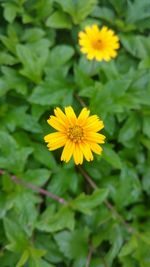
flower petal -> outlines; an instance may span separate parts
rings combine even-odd
[[[54,142],[60,138],[65,136],[63,133],[59,132],[53,132],[55,133],[51,133],[45,136],[44,138],[45,142]]]
[[[68,120],[66,116],[62,111],[61,109],[57,107],[57,108],[54,109],[54,113],[55,115],[60,121],[65,127],[68,122]]]
[[[75,147],[73,154],[74,160],[76,165],[84,163],[83,162],[83,154],[80,148],[78,142],[77,144],[76,142]]]
[[[65,132],[65,127],[64,126],[59,119],[54,116],[50,116],[50,117],[47,121],[49,125],[53,127],[55,129],[61,132]]]
[[[86,140],[91,142],[102,143],[100,144],[104,143],[105,137],[104,135],[98,133],[92,132],[88,132],[86,135]]]
[[[68,160],[70,160],[72,155],[73,155],[75,144],[69,140],[67,141],[62,153],[61,157],[61,161],[65,161],[66,163],[70,161]]]
[[[72,107],[70,106],[69,106],[65,108],[65,112],[70,124],[74,126],[76,124],[77,120],[77,118]]]
[[[89,116],[90,112],[87,108],[83,108],[79,115],[77,121],[78,119],[78,124],[80,125],[84,125],[86,123],[87,119]]]
[[[90,147],[90,149],[94,152],[99,155],[102,153],[102,149],[101,146],[100,146],[96,143],[92,142],[94,143],[90,142],[92,143],[89,143]]]
[[[88,143],[82,142],[83,143],[79,143],[79,146],[87,161],[92,161],[93,159],[93,155],[91,151],[90,146],[89,147]]]

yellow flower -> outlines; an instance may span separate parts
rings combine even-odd
[[[112,59],[110,58],[114,58],[118,55],[117,54],[116,50],[120,47],[119,40],[119,39],[115,34],[113,30],[109,29],[105,26],[103,26],[100,30],[97,25],[93,25],[85,28],[85,31],[81,32],[79,32],[79,43],[81,47],[80,49],[82,53],[87,54],[87,58],[90,60],[94,59],[98,61],[103,61],[101,60],[108,61]]]
[[[104,143],[105,137],[104,135],[98,133],[104,126],[103,121],[99,119],[97,115],[89,116],[90,112],[87,108],[83,108],[78,117],[77,118],[72,107],[68,106],[69,107],[65,107],[65,114],[61,109],[57,107],[54,111],[55,116],[50,116],[47,122],[51,126],[58,131],[57,132],[51,133],[45,136],[44,139],[48,144],[48,147],[50,151],[63,147],[63,151],[61,157],[61,161],[69,162],[69,161],[73,155],[74,160],[77,165],[83,163],[83,156],[88,161],[93,161],[93,156],[92,151],[101,155],[102,149],[98,144]]]

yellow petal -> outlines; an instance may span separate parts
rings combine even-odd
[[[57,107],[57,108],[54,109],[54,113],[55,115],[58,119],[58,121],[59,119],[61,123],[66,126],[66,125],[68,122],[68,120],[66,116],[62,111],[61,109]]]
[[[73,154],[74,160],[76,165],[84,163],[83,162],[83,154],[80,148],[78,142],[77,144],[76,142],[75,147]]]
[[[45,142],[55,142],[60,138],[65,137],[66,136],[62,133],[58,132],[53,132],[55,133],[51,133],[45,136],[44,138]]]
[[[61,136],[63,137],[59,137],[57,140],[48,142],[48,145],[47,145],[50,151],[55,150],[59,148],[64,146],[65,145],[67,140],[65,136]]]
[[[72,107],[70,106],[69,106],[65,108],[65,112],[70,124],[74,126],[76,124],[77,120],[77,118]]]
[[[66,163],[70,161],[68,160],[70,160],[72,155],[73,155],[75,144],[69,140],[67,141],[62,153],[61,157],[61,161],[65,161]]]
[[[97,133],[93,132],[89,132],[87,133],[86,134],[86,140],[91,142],[102,143],[100,144],[104,143],[105,137],[104,135]]]
[[[103,121],[99,120],[100,119],[96,119],[92,121],[90,122],[92,123],[88,123],[88,121],[85,126],[84,127],[84,128],[86,131],[97,132],[104,128],[104,124]]]
[[[102,148],[96,143],[89,143],[90,147],[92,151],[99,155],[102,153]]]
[[[83,108],[79,115],[77,121],[78,119],[78,124],[80,125],[84,125],[87,120],[87,119],[89,116],[90,112],[87,108]]]
[[[64,126],[59,119],[54,116],[50,116],[50,119],[47,120],[48,124],[54,128],[55,129],[62,132],[65,132],[65,127]]]
[[[79,143],[79,146],[81,150],[87,161],[92,161],[93,159],[93,155],[91,151],[90,147],[87,143],[83,142],[85,143],[81,142],[83,143]]]

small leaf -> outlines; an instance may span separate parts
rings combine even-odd
[[[58,29],[67,28],[65,29],[70,29],[72,26],[71,20],[70,20],[69,16],[61,11],[57,11],[55,12],[49,17],[48,18],[46,22],[46,26]]]
[[[134,251],[138,246],[137,240],[135,236],[132,236],[130,240],[123,246],[119,254],[120,257],[123,257],[133,253]]]
[[[110,164],[115,168],[120,169],[122,168],[122,163],[120,158],[118,154],[109,146],[107,146],[105,145],[102,157],[103,158]]]
[[[96,189],[93,193],[92,195],[85,195],[85,193],[80,194],[76,199],[70,202],[72,208],[86,214],[91,214],[91,213],[93,209],[94,208],[102,204],[105,199],[107,198],[108,194],[108,190],[106,189]]]
[[[42,220],[37,223],[37,227],[40,231],[53,232],[59,231],[65,228],[72,230],[74,229],[74,222],[75,224],[74,217],[74,212],[70,209],[67,207],[62,207],[57,213],[53,213],[51,209],[47,209],[42,216]]]
[[[16,267],[20,267],[24,266],[24,265],[27,261],[29,257],[29,253],[28,250],[25,250],[22,255],[19,261],[16,266]]]

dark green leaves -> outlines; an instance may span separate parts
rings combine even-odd
[[[0,0],[0,7],[0,147],[0,267],[80,267],[86,266],[95,267],[150,267],[149,241],[150,237],[149,227],[150,215],[149,209],[150,197],[150,39],[149,35],[150,21],[150,7],[149,0],[110,0],[104,1],[88,0]],[[68,105],[73,107],[78,116],[83,106],[87,106],[91,115],[97,114],[104,122],[105,128],[100,132],[106,136],[105,144],[102,144],[102,155],[94,155],[94,160],[90,162],[84,161],[83,170],[74,165],[73,159],[67,164],[60,160],[63,147],[55,151],[49,151],[43,137],[49,133],[57,131],[47,124],[47,119],[53,114],[55,106],[63,109]],[[79,33],[91,24],[96,24],[101,27],[106,26],[115,32],[121,41],[116,58],[108,62],[99,62],[88,60],[79,47]],[[96,185],[94,190],[89,183],[90,178]],[[37,191],[33,190],[38,187]]]
[[[72,208],[76,210],[80,211],[86,214],[90,214],[92,212],[93,208],[97,207],[105,200],[108,195],[108,190],[106,189],[96,189],[93,194],[89,196],[83,193],[79,196],[73,201],[71,203]]]

